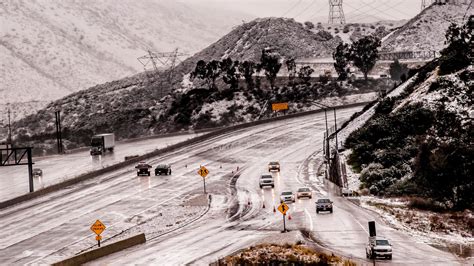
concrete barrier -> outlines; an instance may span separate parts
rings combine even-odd
[[[106,173],[114,171],[127,166],[132,165],[150,158],[176,150],[189,145],[197,143],[237,130],[252,127],[258,125],[284,120],[310,115],[325,111],[322,109],[315,110],[302,112],[276,117],[259,120],[235,125],[215,130],[210,132],[161,149],[158,149],[149,153],[136,157],[130,159],[89,173],[82,174],[74,178],[50,186],[6,201],[0,202],[0,209],[3,209],[25,201],[33,199],[78,183],[86,180],[91,179]],[[334,106],[330,108],[347,108],[365,105],[371,102],[363,102],[359,103],[345,105]]]
[[[145,234],[141,234],[113,243],[90,251],[88,251],[70,258],[54,263],[53,266],[59,266],[80,265],[86,263],[105,256],[118,252],[136,245],[142,244],[146,242]]]

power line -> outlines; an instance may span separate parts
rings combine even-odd
[[[467,9],[466,10],[466,11],[463,17],[463,21],[464,21],[466,17],[469,10],[470,9],[473,2],[473,0],[471,0]]]
[[[372,6],[369,2],[365,4],[360,7],[355,7],[351,5],[346,2],[345,5],[348,6],[353,9],[352,11],[347,14],[355,14],[359,13],[360,14],[350,17],[351,21],[361,17],[369,15],[373,15],[368,11],[372,10],[378,10],[379,13],[383,13],[387,15],[391,19],[397,20],[400,18],[396,18],[389,14],[384,11],[377,6],[377,7]],[[402,0],[391,4],[392,5],[387,5],[382,8],[385,10],[392,10],[397,12],[409,18],[413,17],[413,15],[408,14],[397,9],[394,7],[398,7],[402,2],[406,1]],[[370,10],[364,10],[362,9],[368,8]],[[358,12],[359,10],[363,10],[363,11]]]
[[[377,7],[372,6],[370,3],[365,3],[363,6],[357,9],[356,10],[356,11],[364,8],[367,7],[372,10],[375,10],[381,13],[383,13],[392,19],[397,20],[399,19],[397,18],[396,18],[382,10]],[[368,11],[363,11],[365,12],[361,12],[362,14],[358,16],[355,17],[357,17],[365,15],[371,15],[373,14],[369,14]],[[347,6],[354,8],[353,6],[349,5],[346,3]],[[354,19],[353,17],[352,19]]]
[[[296,18],[300,16],[304,13],[308,11],[309,9],[310,11],[310,7],[311,7],[318,1],[314,0],[310,3],[310,4],[306,6],[303,10],[296,15],[292,17]]]
[[[300,4],[303,0],[300,0],[297,2],[289,9],[282,15],[280,16],[283,17],[284,17],[292,11],[293,11],[294,8]]]
[[[373,6],[370,4],[368,4],[368,6],[375,10],[384,14],[390,17],[395,20],[397,20],[397,18],[392,16],[392,15],[385,12],[385,11]]]

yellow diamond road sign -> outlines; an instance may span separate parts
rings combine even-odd
[[[98,235],[100,235],[106,228],[106,226],[99,220],[98,220],[91,226],[91,230]]]
[[[209,174],[209,170],[203,166],[200,166],[202,167],[198,170],[198,174],[204,178]]]
[[[283,203],[279,205],[278,209],[284,216],[286,213],[289,209],[288,205],[287,205],[284,203]]]

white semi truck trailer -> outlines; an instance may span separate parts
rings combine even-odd
[[[114,133],[108,133],[104,134],[100,134],[92,136],[91,141],[90,155],[100,155],[104,154],[107,150],[111,152],[113,152],[115,144],[115,138]]]

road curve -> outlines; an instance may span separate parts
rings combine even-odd
[[[364,246],[368,235],[364,229],[368,220],[376,220],[379,234],[386,236],[394,242],[394,257],[392,264],[453,264],[455,259],[452,255],[433,248],[383,224],[377,215],[342,199],[333,196],[322,180],[314,174],[315,159],[307,159],[321,150],[324,127],[324,114],[316,114],[288,120],[275,122],[240,130],[182,148],[151,160],[152,165],[164,161],[173,164],[173,175],[168,177],[137,177],[133,168],[124,168],[45,196],[0,211],[0,240],[0,261],[8,264],[51,263],[70,256],[94,244],[89,225],[97,219],[101,219],[108,227],[104,236],[109,237],[115,232],[136,226],[133,218],[136,214],[159,210],[163,205],[191,195],[202,193],[202,182],[196,172],[199,165],[205,165],[210,171],[207,188],[212,197],[211,209],[198,220],[169,234],[150,239],[144,244],[98,260],[91,264],[161,264],[172,265],[189,263],[204,264],[230,253],[268,238],[281,238],[281,216],[271,211],[278,203],[281,190],[294,190],[303,185],[313,186],[316,196],[330,195],[335,202],[334,214],[314,214],[314,200],[299,200],[290,206],[293,219],[287,223],[291,230],[307,229],[328,248],[345,255],[365,259]],[[266,164],[272,160],[279,160],[282,166],[282,172],[275,175],[276,185],[274,189],[258,189],[258,176],[266,170]],[[361,107],[338,110],[338,118],[345,120]],[[232,179],[232,173],[238,170],[238,180]]]

